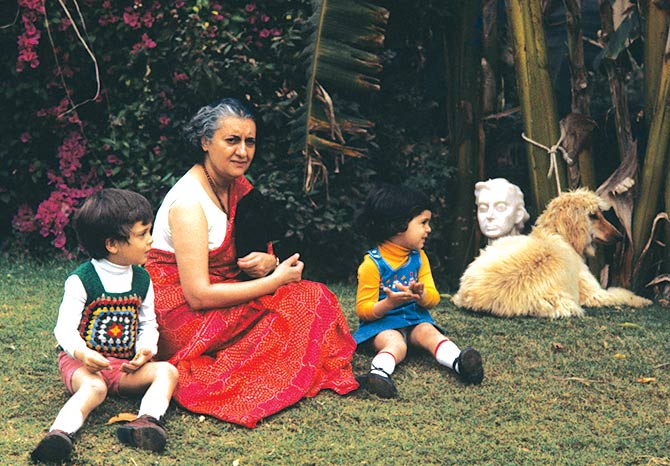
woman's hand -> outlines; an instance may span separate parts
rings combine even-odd
[[[267,253],[259,252],[252,252],[247,255],[237,260],[237,264],[241,271],[253,278],[258,278],[266,276],[276,269],[276,257]]]
[[[299,253],[295,253],[287,259],[280,263],[276,268],[272,274],[272,276],[276,276],[281,282],[283,284],[300,281],[303,269],[304,269],[304,263],[299,260]]]
[[[153,356],[152,352],[149,349],[143,348],[137,352],[132,360],[127,363],[123,363],[120,368],[121,371],[125,373],[131,374],[135,372],[139,369],[146,363],[150,361]]]

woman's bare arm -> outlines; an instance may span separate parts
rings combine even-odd
[[[206,217],[200,205],[196,202],[189,203],[179,202],[172,206],[168,215],[169,226],[171,230],[181,285],[188,304],[195,310],[203,310],[219,307],[227,307],[247,302],[255,298],[273,293],[282,285],[300,280],[304,265],[299,259],[299,255],[295,254],[284,261],[269,275],[248,281],[232,283],[210,283],[208,269],[208,237]]]

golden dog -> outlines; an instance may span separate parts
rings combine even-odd
[[[619,305],[638,307],[650,305],[651,301],[622,288],[603,289],[587,267],[584,257],[595,255],[594,239],[607,243],[621,237],[617,229],[603,217],[601,209],[603,201],[593,192],[585,189],[580,189],[560,195],[552,200],[537,220],[531,233],[527,236],[511,236],[498,239],[481,251],[480,255],[468,266],[460,280],[460,288],[452,300],[458,306],[503,317],[528,316],[555,318],[584,315],[582,306],[595,307]]]

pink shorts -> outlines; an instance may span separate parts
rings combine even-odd
[[[119,386],[120,380],[124,373],[120,369],[121,365],[128,362],[128,360],[111,357],[107,357],[110,363],[110,368],[102,370],[98,372],[104,380],[107,386],[109,394],[119,396]],[[74,393],[72,386],[72,378],[75,371],[84,365],[84,363],[71,357],[65,352],[61,350],[58,361],[61,377],[63,381],[70,393]]]

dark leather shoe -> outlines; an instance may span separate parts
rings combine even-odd
[[[135,420],[117,429],[117,436],[120,442],[135,447],[156,452],[162,451],[165,447],[167,437],[166,433],[159,420],[147,415],[143,415]]]
[[[71,437],[66,432],[59,430],[54,430],[47,433],[42,439],[37,446],[31,453],[31,459],[36,462],[61,462],[69,458],[73,447],[73,442]]]
[[[469,347],[462,350],[457,360],[459,372],[459,376],[462,382],[466,384],[480,384],[483,380],[484,376],[484,372],[481,355],[478,351],[470,347]]]
[[[369,373],[356,377],[356,379],[359,383],[360,387],[382,398],[392,398],[397,396],[397,389],[390,375],[381,375],[371,371]]]

